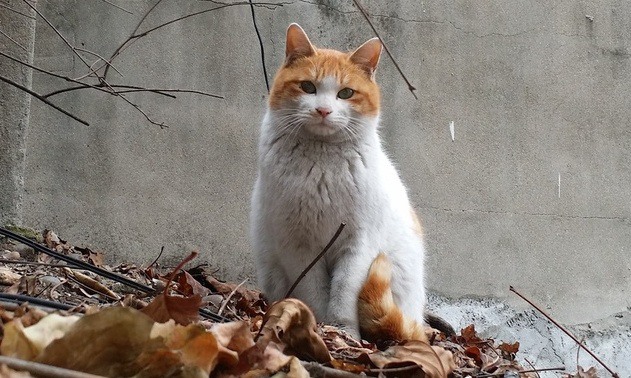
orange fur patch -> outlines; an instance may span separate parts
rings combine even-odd
[[[384,253],[380,253],[372,263],[366,280],[358,297],[358,314],[361,336],[371,341],[400,340],[415,340],[428,341],[424,327],[412,319],[406,317],[394,302],[391,290],[391,264]]]
[[[273,109],[280,109],[300,95],[304,94],[300,87],[300,82],[305,81],[318,82],[329,76],[334,77],[341,88],[348,87],[354,90],[354,95],[350,98],[342,101],[348,101],[353,108],[361,114],[373,116],[378,114],[380,103],[380,97],[378,85],[359,65],[350,60],[351,54],[328,49],[315,49],[315,53],[309,56],[299,58],[280,68],[276,75],[270,93],[269,106]]]

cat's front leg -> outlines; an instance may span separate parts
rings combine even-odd
[[[359,292],[362,286],[371,263],[378,252],[372,253],[364,247],[360,249],[351,249],[345,252],[336,263],[332,277],[330,289],[330,298],[327,313],[326,321],[339,326],[356,338],[360,337],[357,309],[357,304]]]

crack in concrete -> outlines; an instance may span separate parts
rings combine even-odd
[[[566,214],[544,213],[515,212],[509,211],[488,210],[474,209],[458,209],[444,208],[427,206],[425,207],[419,207],[420,209],[437,210],[437,211],[450,212],[479,213],[484,214],[507,215],[527,216],[546,217],[553,217],[569,219],[599,220],[616,221],[631,222],[631,217],[611,216],[589,216]]]
[[[453,21],[443,20],[445,21],[426,19],[416,19],[404,18],[399,16],[369,13],[370,17],[385,19],[390,19],[400,21],[406,23],[449,25],[456,30],[462,33],[472,35],[478,38],[497,37],[511,38],[520,36],[541,30],[539,23],[536,27],[509,34],[495,32],[483,34],[479,34],[465,29],[456,25]],[[346,15],[355,14],[359,14],[359,11],[345,11],[327,4],[306,0],[297,0],[300,2],[326,8],[327,10]]]

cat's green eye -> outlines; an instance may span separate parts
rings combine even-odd
[[[353,96],[354,92],[354,90],[349,88],[344,88],[338,92],[337,97],[341,99],[347,99]]]
[[[308,81],[302,81],[300,84],[301,89],[306,93],[311,94],[315,94],[316,92],[316,88],[314,84],[312,82]]]

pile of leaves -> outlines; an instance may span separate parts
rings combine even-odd
[[[185,377],[272,376],[305,377],[313,375],[339,377],[367,376],[462,377],[536,377],[514,360],[520,343],[497,345],[494,340],[481,338],[472,325],[460,331],[460,335],[448,337],[438,331],[429,329],[430,344],[419,341],[392,341],[379,347],[364,340],[357,340],[336,326],[317,324],[312,313],[304,303],[290,298],[269,305],[261,293],[244,286],[220,281],[202,265],[185,270],[181,268],[197,255],[193,252],[175,269],[164,271],[155,263],[143,268],[128,263],[112,267],[105,265],[102,253],[71,245],[50,231],[39,234],[20,230],[53,250],[127,277],[153,288],[154,292],[144,293],[90,272],[53,261],[50,257],[8,239],[0,239],[0,291],[13,296],[23,295],[43,300],[43,303],[0,302],[0,318],[2,322],[2,340],[0,344],[0,376],[27,377],[31,375],[70,376],[69,371],[109,377]],[[50,303],[65,304],[65,310],[50,311]],[[212,320],[199,316],[203,314],[214,313]],[[597,377],[584,372],[574,377]]]

